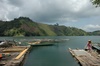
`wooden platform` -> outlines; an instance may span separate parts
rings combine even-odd
[[[32,46],[12,46],[14,47],[1,48],[0,50],[1,52],[0,53],[3,55],[1,59],[0,60],[0,66],[21,66],[23,63],[27,54],[29,51],[31,47]]]
[[[82,49],[70,49],[69,47],[69,50],[72,55],[73,56],[74,56],[76,60],[81,64],[79,65],[86,66],[100,66],[100,57],[98,53],[93,51],[92,52],[88,52]]]

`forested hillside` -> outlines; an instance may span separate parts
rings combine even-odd
[[[49,25],[36,22],[35,22],[30,19],[26,17],[20,17],[18,18],[13,19],[15,20],[9,21],[0,21],[0,36],[83,36],[88,35],[88,33],[81,29],[80,29],[73,27],[69,27],[57,25]]]

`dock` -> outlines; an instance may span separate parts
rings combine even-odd
[[[31,47],[32,46],[11,46],[13,47],[0,48],[0,56],[1,54],[0,61],[0,66],[21,66],[22,65],[21,62],[22,64],[24,60],[27,53]]]
[[[100,66],[100,56],[97,52],[93,51],[89,52],[82,49],[73,49],[69,48],[69,50],[72,56],[77,60],[80,65],[81,66]]]

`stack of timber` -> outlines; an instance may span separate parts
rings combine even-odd
[[[71,53],[80,64],[82,66],[100,66],[100,57],[98,53],[93,51],[89,52],[86,51],[82,49],[73,49],[69,48],[70,53]]]

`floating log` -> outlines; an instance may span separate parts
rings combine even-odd
[[[16,60],[20,59],[27,51],[29,49],[27,48],[21,52],[15,59]]]

